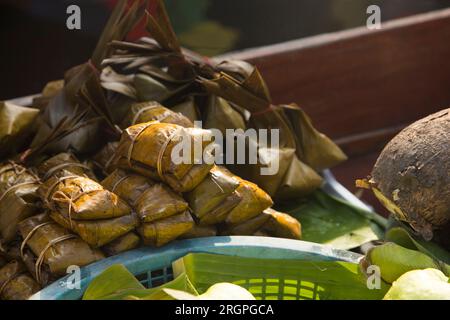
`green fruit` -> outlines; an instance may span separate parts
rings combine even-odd
[[[384,281],[391,283],[398,279],[400,276],[409,271],[418,269],[435,268],[439,268],[439,264],[427,255],[415,250],[407,249],[394,243],[389,242],[371,249],[368,253],[367,256],[369,264],[377,266],[380,268],[381,276]]]
[[[177,300],[255,300],[254,296],[250,292],[243,288],[237,285],[229,283],[217,283],[209,288],[206,292],[200,295],[196,296],[186,292],[178,290],[170,289],[163,289],[166,293],[172,297]]]
[[[404,274],[394,282],[392,286],[383,299],[386,300],[450,300],[450,285],[448,282],[449,279],[440,271],[436,269],[427,269],[423,270],[418,270],[410,271]]]

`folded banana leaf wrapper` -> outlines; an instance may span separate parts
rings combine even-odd
[[[38,191],[41,198],[45,205],[50,211],[50,217],[62,226],[71,230],[76,233],[85,241],[94,248],[98,248],[135,229],[138,222],[136,217],[125,201],[121,199],[115,194],[103,188],[100,184],[89,178],[84,176],[77,176],[68,171],[63,170],[60,176],[54,176],[50,178],[41,185]]]
[[[25,300],[35,293],[41,289],[39,285],[28,272],[26,266],[22,262],[18,261],[12,261],[0,268],[0,300]]]
[[[107,256],[114,256],[121,253],[134,249],[140,246],[141,240],[139,236],[134,232],[130,232],[120,237],[101,247],[102,252]]]
[[[50,218],[46,212],[29,218],[20,223],[19,228],[23,241],[20,248],[22,258],[30,272],[41,285],[46,285],[64,275],[65,275],[69,266],[76,265],[82,267],[105,257],[98,249],[93,249],[84,241],[67,229],[59,225]]]
[[[134,209],[140,220],[140,225],[138,231],[146,245],[161,246],[174,240],[192,228],[195,223],[188,211],[188,204],[181,195],[174,192],[167,186],[161,183],[155,182],[143,176],[117,169],[101,183],[106,189],[110,190],[128,202]]]
[[[11,161],[0,164],[0,243],[9,243],[17,237],[18,223],[24,219],[29,217],[36,213],[40,208],[40,199],[37,191],[40,185],[40,181],[36,174],[22,166]]]
[[[190,128],[194,120],[202,120],[206,128],[216,129],[223,133],[227,129],[279,129],[279,145],[248,138],[241,132],[235,133],[249,146],[256,147],[258,162],[235,165],[227,164],[234,173],[258,185],[275,199],[292,199],[310,194],[322,185],[322,177],[317,173],[343,161],[347,158],[332,141],[313,127],[311,121],[301,108],[295,105],[274,105],[263,77],[255,67],[243,61],[216,61],[181,48],[174,32],[162,1],[155,1],[152,15],[145,12],[147,1],[137,1],[127,10],[126,1],[122,0],[118,4],[109,21],[89,62],[70,70],[66,73],[62,89],[51,90],[51,100],[39,117],[39,131],[29,151],[24,155],[24,159],[31,162],[42,153],[54,153],[72,149],[77,155],[97,153],[103,146],[105,141],[118,141],[120,128],[124,129],[119,154],[121,168],[128,168],[152,178],[166,181],[174,190],[185,192],[192,190],[206,175],[208,166],[195,164],[190,172],[186,166],[172,166],[166,161],[169,153],[164,152],[162,171],[158,176],[155,159],[172,131],[168,126],[159,145],[152,146],[150,160],[144,161],[144,153],[138,145],[156,131],[155,126],[140,132],[141,124],[151,121],[167,122]],[[127,35],[146,14],[147,29],[151,37],[144,37],[134,42],[123,41]],[[278,167],[268,175],[262,172],[269,167]],[[230,153],[236,146],[230,145],[224,151]],[[268,132],[269,141],[278,134]],[[131,145],[135,145],[131,156],[127,153]],[[191,128],[190,133],[199,131]]]
[[[86,164],[81,162],[71,153],[60,153],[48,159],[43,162],[37,167],[37,171],[42,180],[45,181],[52,177],[60,177],[65,174],[69,174],[77,176],[85,176],[95,180],[97,179],[90,166]]]
[[[173,124],[163,123],[156,121],[133,125],[124,131],[116,152],[114,166],[132,171],[166,183],[174,190],[178,192],[187,192],[193,189],[206,177],[213,166],[213,162],[207,164],[203,156],[206,152],[205,148],[212,144],[212,137],[209,131],[197,128],[186,128]],[[181,163],[175,163],[173,157],[173,153],[179,156]],[[184,146],[187,151],[183,150],[174,150],[174,147]],[[194,152],[198,145],[202,146],[202,152]]]
[[[33,124],[38,116],[39,110],[37,109],[19,106],[8,102],[0,102],[0,159],[3,159],[20,151],[27,145],[27,141],[33,133]]]

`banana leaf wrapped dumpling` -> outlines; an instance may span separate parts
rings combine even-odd
[[[271,208],[265,210],[260,214],[253,218],[242,223],[233,225],[228,225],[223,232],[223,234],[230,235],[252,235],[269,236],[283,238],[294,239],[298,240],[301,239],[301,225],[298,220],[287,214],[275,210]]]
[[[134,208],[141,222],[150,222],[172,216],[176,214],[182,213],[188,209],[188,204],[182,197],[171,190],[163,184],[154,182],[143,176],[127,172],[123,170],[117,169],[105,179],[102,181],[102,185],[107,189],[113,192],[126,201]]]
[[[112,165],[113,159],[114,161],[114,156],[118,146],[119,142],[115,141],[111,142],[109,142],[95,154],[92,160],[95,165],[104,175],[108,175],[109,174],[113,171]]]
[[[137,248],[140,244],[140,238],[135,232],[130,232],[116,239],[102,247],[101,248],[102,252],[103,252],[108,256],[113,256],[118,254],[124,252]]]
[[[190,208],[193,210],[193,214],[198,218],[201,225],[213,225],[225,221],[229,212],[243,199],[236,191],[240,184],[239,179],[225,168],[220,166],[215,166],[204,180],[193,190],[185,195],[187,200],[188,200]]]
[[[212,143],[212,135],[210,131],[197,128],[185,128],[174,124],[162,123],[155,121],[140,124],[129,127],[123,133],[116,154],[114,164],[123,169],[128,169],[156,180],[160,180],[166,182],[171,188],[177,192],[188,192],[194,189],[207,175],[213,166],[213,161],[207,161],[212,163],[210,164],[205,162],[202,156],[210,154],[207,149]],[[180,163],[175,164],[172,154],[173,150],[175,154],[180,156]],[[198,156],[195,153],[196,146],[201,146],[202,151]],[[190,149],[190,153],[183,154],[183,148],[178,148],[185,145],[186,149]]]
[[[81,163],[73,154],[69,153],[59,153],[40,164],[37,168],[38,173],[44,182],[51,177],[65,175],[69,173],[73,175],[82,176],[86,176],[94,180],[96,179],[90,167],[86,164]]]
[[[152,101],[150,102],[146,102],[136,103],[131,105],[130,109],[122,123],[122,127],[125,128],[141,123],[144,123],[152,121],[158,121],[162,123],[169,123],[179,125],[186,128],[190,127],[194,127],[194,124],[186,117],[182,114],[171,110],[163,106],[157,102]]]
[[[178,238],[188,232],[194,227],[195,223],[191,215],[188,211],[163,219],[157,220],[151,223],[145,223],[141,224],[138,228],[138,232],[142,237],[145,245],[159,247],[168,243]]]
[[[16,238],[18,223],[24,219],[29,217],[36,213],[40,210],[40,199],[37,192],[40,184],[39,178],[32,172],[24,167],[13,162],[10,162],[0,165],[0,242],[8,243]]]
[[[35,293],[40,290],[40,286],[31,276],[28,272],[26,266],[22,262],[14,260],[0,268],[0,300],[25,300]]]
[[[71,175],[70,172],[66,172],[60,177],[52,177],[42,184],[38,192],[46,205],[51,211],[50,216],[61,225],[75,232],[85,241],[94,247],[100,247],[129,232],[135,229],[137,225],[137,220],[129,206],[115,194],[105,189],[98,183],[87,177],[75,176]]]
[[[44,213],[28,218],[20,223],[19,229],[23,239],[21,250],[22,257],[28,268],[35,278],[40,284],[44,285],[66,274],[67,268],[72,265],[84,266],[104,258],[104,256],[99,250],[93,249],[84,241],[52,220],[46,213]]]
[[[224,222],[231,224],[237,224],[250,219],[256,216],[266,209],[272,206],[273,202],[269,195],[255,184],[245,180],[233,174],[225,168],[220,166],[215,166],[204,180],[192,191],[186,195],[190,205],[194,213],[202,225],[212,225]]]
[[[174,240],[192,228],[195,223],[188,211],[188,203],[178,194],[174,192],[162,183],[153,182],[149,178],[117,169],[104,180],[102,182],[103,186],[120,196],[130,204],[135,210],[140,221],[140,225],[137,232],[143,237],[144,244],[154,246],[160,246]]]

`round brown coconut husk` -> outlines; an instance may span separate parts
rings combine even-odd
[[[377,196],[389,210],[395,214],[397,218],[407,222],[427,240],[432,240],[434,231],[440,232],[450,221],[450,108],[431,115],[414,123],[399,133],[383,150],[376,163],[372,172],[371,184],[383,194]]]

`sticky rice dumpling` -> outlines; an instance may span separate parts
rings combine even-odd
[[[17,226],[20,221],[33,215],[40,209],[39,203],[40,199],[37,192],[40,183],[38,177],[31,171],[13,162],[0,165],[0,242],[8,243],[16,237],[17,233]]]
[[[37,168],[38,173],[44,182],[51,177],[60,177],[63,173],[67,175],[69,173],[73,175],[82,176],[86,176],[92,179],[96,179],[94,175],[89,166],[80,162],[73,154],[69,153],[61,153],[52,157],[40,164]]]
[[[39,113],[39,110],[32,108],[19,106],[8,102],[0,102],[0,159],[2,159],[21,150],[24,146],[33,129],[33,124]]]
[[[137,248],[140,244],[140,239],[138,235],[133,232],[130,232],[116,239],[102,247],[101,248],[102,252],[107,256],[113,256],[118,254],[124,252]]]
[[[231,224],[226,226],[221,232],[222,235],[245,235],[249,236],[254,234],[260,230],[263,226],[270,218],[270,214],[261,213],[255,217],[243,222],[236,224]]]
[[[31,277],[23,263],[18,261],[12,261],[1,268],[0,269],[0,300],[25,300],[35,293],[40,290],[40,287],[36,281]]]
[[[57,278],[66,274],[67,267],[74,265],[82,267],[105,257],[99,250],[92,249],[88,244],[78,237],[49,218],[48,214],[44,213],[29,218],[23,221],[19,225],[20,233],[23,239],[21,250],[22,257],[30,271],[35,278],[40,284],[44,285]]]
[[[39,180],[36,174],[24,167],[12,161],[8,161],[0,164],[0,194],[4,193],[5,191],[13,186],[24,183],[34,182]]]
[[[207,148],[212,142],[212,136],[210,131],[197,128],[184,128],[179,125],[156,122],[148,122],[128,127],[123,133],[116,154],[116,158],[114,162],[118,167],[131,170],[154,179],[160,180],[165,182],[174,190],[178,192],[188,192],[194,189],[207,175],[213,166],[213,161],[209,164],[204,162],[203,155],[207,153]],[[172,156],[172,150],[175,154],[180,156],[181,163],[176,164]],[[190,152],[185,151],[179,146],[185,146],[184,150],[190,149]],[[194,152],[201,145],[200,152]],[[175,145],[177,148],[174,152]]]
[[[38,191],[46,206],[50,209],[58,212],[68,218],[78,220],[101,219],[105,219],[124,216],[130,214],[131,210],[129,206],[115,194],[103,188],[100,184],[89,178],[80,176],[75,176],[66,171],[62,177],[52,177],[42,184]]]
[[[216,236],[218,232],[216,226],[212,225],[205,226],[196,224],[193,228],[188,231],[180,236],[180,239],[191,239],[195,238],[212,237]]]
[[[242,198],[238,205],[233,208],[227,216],[226,222],[230,224],[236,224],[250,219],[256,216],[266,209],[272,206],[273,202],[270,196],[264,191],[255,184],[245,180],[238,178],[240,182],[239,186],[236,190],[237,192]]]
[[[201,183],[192,191],[186,194],[186,197],[193,212],[198,218],[201,218],[219,205],[237,189],[240,183],[236,176],[235,176],[222,166],[215,166]]]
[[[136,227],[138,222],[130,207],[126,203],[115,194],[105,189],[98,183],[87,177],[74,176],[67,172],[61,177],[53,177],[46,181],[39,189],[39,193],[45,204],[51,211],[50,215],[53,220],[76,233],[85,241],[94,247],[100,247],[131,231]]]
[[[293,217],[289,215],[275,210],[271,208],[266,210],[262,213],[270,217],[260,230],[274,237],[293,239],[301,239],[301,225],[298,220]]]
[[[123,170],[117,169],[102,182],[102,185],[113,192],[126,201],[134,208],[138,216],[142,222],[150,222],[184,212],[188,209],[188,205],[181,196],[177,194],[161,183],[154,182],[143,176],[127,172]]]
[[[131,105],[130,109],[122,123],[122,128],[126,128],[140,123],[144,123],[152,121],[158,121],[162,123],[167,123],[176,124],[187,128],[195,125],[186,117],[182,114],[171,110],[163,106],[157,102],[151,101],[153,102],[146,102],[136,103]]]
[[[102,174],[107,175],[113,171],[112,164],[116,150],[118,146],[119,142],[113,141],[115,142],[110,142],[106,144],[103,148],[101,148],[99,152],[94,155],[93,160],[94,165],[99,169]]]
[[[222,230],[221,234],[226,235],[248,235],[267,236],[292,239],[301,240],[301,226],[298,220],[287,214],[279,212],[271,208],[270,208],[263,211],[262,213],[251,219],[237,224],[228,225]]]
[[[53,211],[48,215],[55,221],[62,226],[76,233],[86,242],[92,247],[97,248],[105,245],[136,228],[138,224],[138,220],[134,213],[114,218],[104,219],[79,220],[69,219],[69,217],[54,211]]]
[[[195,223],[191,215],[187,210],[183,213],[179,214],[163,219],[158,220],[151,223],[143,223],[138,229],[139,234],[142,236],[145,245],[159,247],[172,241],[178,238],[193,228]]]
[[[220,166],[215,166],[203,181],[192,191],[186,194],[186,198],[195,216],[200,220],[200,224],[205,225],[213,225],[225,221],[228,214],[243,198],[236,191],[240,184],[239,179],[226,169]]]

